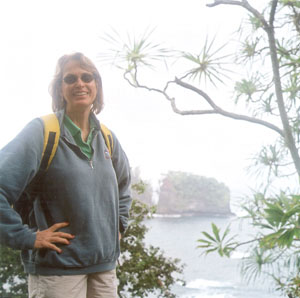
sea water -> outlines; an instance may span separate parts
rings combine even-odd
[[[253,231],[250,225],[244,222],[237,221],[236,217],[205,217],[201,216],[185,217],[180,217],[158,217],[148,220],[146,224],[149,230],[146,236],[146,243],[161,248],[164,252],[166,256],[181,259],[181,263],[185,264],[183,277],[186,282],[186,286],[176,285],[173,287],[172,291],[182,298],[272,298],[283,297],[274,292],[274,285],[271,280],[260,278],[254,283],[249,284],[242,278],[241,271],[241,265],[242,259],[247,253],[246,249],[237,251],[229,258],[222,258],[216,253],[207,254],[207,256],[201,255],[201,250],[197,248],[198,243],[196,239],[203,238],[202,231],[211,232],[211,223],[213,222],[221,229],[221,234],[230,223],[232,234],[237,234],[240,240],[246,240],[250,238]]]

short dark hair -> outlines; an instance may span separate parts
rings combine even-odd
[[[93,73],[95,80],[97,88],[97,93],[91,111],[95,113],[95,114],[99,114],[103,107],[103,95],[102,80],[100,75],[97,69],[92,61],[81,53],[77,52],[72,54],[62,56],[57,62],[56,71],[53,79],[49,87],[49,91],[52,98],[52,109],[54,113],[61,109],[65,108],[65,101],[62,96],[62,87],[63,73],[65,65],[70,61],[78,61],[81,67]]]

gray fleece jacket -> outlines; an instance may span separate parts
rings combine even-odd
[[[90,162],[76,144],[68,130],[63,126],[64,110],[56,113],[60,123],[61,133],[58,148],[50,166],[43,179],[42,190],[35,200],[34,205],[36,227],[30,228],[23,224],[19,214],[11,207],[16,201],[38,172],[42,154],[44,135],[42,119],[38,118],[32,121],[7,145],[0,152],[0,243],[22,251],[22,259],[26,272],[31,274],[52,275],[65,275],[84,274],[113,270],[120,252],[118,234],[126,229],[131,202],[130,189],[130,167],[126,156],[114,134],[113,135],[114,143],[112,157],[110,158],[101,132],[99,121],[91,113],[98,125],[92,142],[93,156]],[[33,249],[36,236],[36,229],[43,230],[58,222],[70,222],[69,226],[60,230],[75,235],[69,246],[56,244],[63,249],[61,254],[49,249]],[[46,216],[44,205],[40,202],[46,202],[48,216]]]

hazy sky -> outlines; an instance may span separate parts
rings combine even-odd
[[[239,7],[226,7],[206,8],[205,4],[213,1],[195,0],[154,0],[150,1],[138,0],[112,0],[108,1],[92,0],[79,1],[75,0],[25,0],[0,1],[1,63],[0,75],[2,87],[0,117],[1,133],[0,148],[19,132],[24,125],[33,118],[51,112],[51,99],[48,93],[48,85],[53,75],[57,59],[64,54],[76,51],[82,51],[95,62],[103,78],[105,107],[99,118],[116,133],[130,160],[132,167],[140,166],[144,178],[157,181],[161,174],[171,170],[180,170],[215,178],[229,186],[236,196],[254,185],[254,181],[246,175],[245,168],[249,163],[249,158],[259,150],[260,146],[273,139],[275,135],[265,128],[216,116],[184,116],[175,115],[164,98],[146,91],[133,89],[123,80],[121,72],[112,67],[104,66],[97,60],[97,54],[106,50],[108,46],[100,37],[112,27],[122,35],[131,34],[141,34],[149,27],[156,28],[152,39],[166,46],[195,53],[199,52],[205,40],[206,35],[212,36],[216,34],[219,43],[227,42],[238,27],[245,12]],[[211,88],[207,92],[225,104],[231,98],[222,85],[218,90]],[[152,84],[161,75],[151,71],[146,79]],[[190,101],[190,94],[178,93],[184,102]],[[255,6],[267,1],[248,1]]]

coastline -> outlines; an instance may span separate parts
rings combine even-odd
[[[181,213],[155,213],[154,212],[153,217],[160,218],[174,218],[193,217],[219,217],[226,218],[237,217],[237,214],[236,214],[232,212],[225,213],[209,212],[183,212]]]

